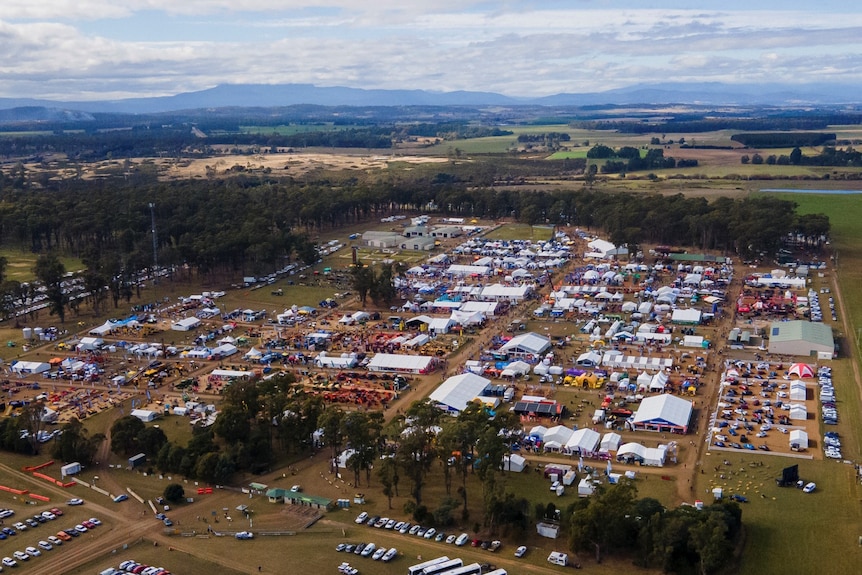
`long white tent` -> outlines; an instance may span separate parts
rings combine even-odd
[[[392,371],[398,371],[419,374],[429,373],[434,367],[436,360],[433,356],[390,354],[385,353],[376,353],[367,366],[368,370],[373,372]]]

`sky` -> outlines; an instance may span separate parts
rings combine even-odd
[[[0,97],[85,101],[171,95],[210,88],[222,84],[281,84],[294,83],[374,89],[420,89],[434,91],[485,91],[523,97],[592,92],[660,82],[716,82],[759,85],[829,83],[862,86],[862,5],[850,0],[724,0],[720,1],[644,0],[323,0],[3,0],[0,11]]]

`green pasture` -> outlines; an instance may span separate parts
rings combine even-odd
[[[704,458],[704,474],[698,476],[697,493],[705,502],[712,501],[712,486],[722,487],[726,496],[740,494],[748,498],[750,502],[741,504],[746,537],[746,545],[740,568],[741,575],[771,573],[816,573],[822,568],[824,558],[828,558],[831,572],[843,574],[855,573],[862,562],[862,548],[856,543],[862,528],[859,497],[862,493],[852,466],[830,461],[822,462],[771,456],[713,452]],[[793,487],[779,488],[774,481],[783,467],[799,463],[800,477],[806,481],[815,481],[818,487],[814,493],[807,494]]]
[[[489,231],[484,237],[494,240],[519,240],[546,241],[550,239],[553,233],[553,227],[549,226],[531,226],[527,224],[514,223],[505,225]]]
[[[7,261],[6,274],[6,279],[24,282],[32,281],[35,277],[33,271],[38,255],[28,252],[14,249],[8,248],[0,248],[0,257],[5,257]],[[71,272],[83,269],[83,265],[79,259],[58,254],[58,258],[64,265],[66,270]]]

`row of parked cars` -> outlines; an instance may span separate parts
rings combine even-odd
[[[0,564],[6,567],[16,567],[19,562],[26,562],[33,558],[41,556],[43,551],[51,551],[64,543],[102,524],[98,518],[93,517],[76,525],[72,528],[64,529],[39,541],[35,546],[26,546],[23,551],[17,550],[10,556],[3,557]],[[27,530],[27,527],[19,522],[12,527],[3,527],[0,531],[3,535],[3,539],[14,536]],[[58,509],[53,509],[42,514],[46,522],[51,515],[55,519],[63,513]]]
[[[365,557],[369,557],[373,560],[380,560],[384,562],[388,562],[392,560],[397,556],[398,552],[396,548],[377,547],[375,543],[361,543],[357,544],[347,543],[339,543],[336,547],[337,552],[353,553]]]
[[[354,520],[358,524],[364,524],[371,527],[396,531],[402,534],[414,535],[426,539],[461,546],[471,543],[475,547],[479,547],[493,551],[497,551],[502,545],[500,541],[484,541],[476,539],[471,540],[467,532],[459,535],[449,534],[439,531],[432,527],[427,528],[420,525],[379,516],[369,516],[367,512],[363,512]]]
[[[119,564],[118,568],[109,568],[99,573],[99,575],[125,575],[129,573],[140,575],[170,575],[169,571],[161,567],[151,566],[131,560],[125,560]]]

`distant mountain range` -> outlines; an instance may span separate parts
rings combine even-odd
[[[457,91],[453,92],[438,92],[423,90],[370,90],[346,87],[318,87],[307,84],[266,85],[262,84],[226,84],[205,90],[164,97],[138,98],[108,101],[66,102],[21,98],[0,98],[0,111],[15,110],[0,114],[0,122],[21,121],[73,119],[77,113],[151,114],[187,110],[234,107],[280,107],[306,104],[324,106],[506,106],[534,106],[567,107],[681,104],[708,106],[829,106],[859,104],[862,100],[856,86],[819,84],[798,86],[773,84],[769,85],[736,85],[717,83],[666,83],[650,85],[643,85],[592,93],[564,93],[538,98],[518,98],[490,92]]]

